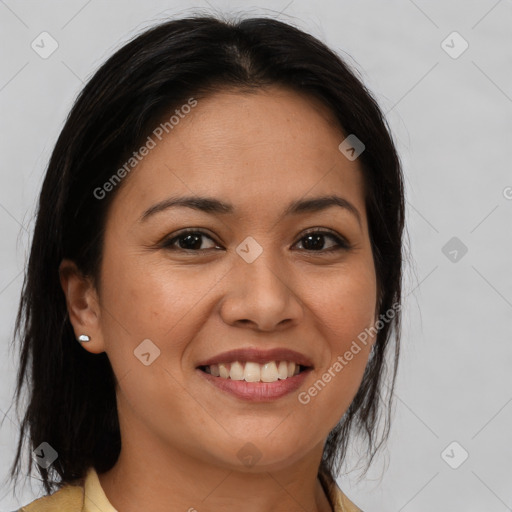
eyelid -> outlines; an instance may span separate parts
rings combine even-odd
[[[346,251],[351,249],[352,245],[346,238],[335,231],[328,228],[320,227],[311,227],[302,232],[296,242],[294,242],[293,246],[297,245],[305,237],[312,234],[318,234],[333,238],[337,246],[316,251],[303,249],[301,250],[310,253],[317,253],[319,254],[345,250]],[[167,236],[157,245],[161,248],[182,251],[189,251],[199,253],[205,251],[210,251],[215,248],[194,250],[195,249],[180,249],[182,248],[172,247],[179,238],[188,234],[199,234],[210,239],[214,244],[221,245],[215,239],[215,238],[202,228],[185,228],[170,236]]]
[[[302,232],[300,237],[294,245],[295,245],[308,235],[313,234],[318,234],[326,236],[329,236],[335,240],[338,246],[333,248],[317,251],[307,251],[305,252],[313,253],[318,252],[319,254],[332,251],[341,250],[349,250],[352,248],[352,244],[342,235],[341,235],[335,231],[328,228],[318,227],[314,227],[312,228],[308,228],[306,231]]]
[[[199,234],[209,239],[217,245],[221,245],[216,241],[214,237],[210,234],[203,228],[185,228],[173,234],[165,237],[157,244],[158,247],[166,249],[171,248],[178,239],[188,234]],[[200,252],[206,250],[204,249],[202,250],[189,250],[195,252]],[[175,249],[183,251],[187,251],[186,249],[174,248]]]

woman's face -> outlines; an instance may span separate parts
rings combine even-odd
[[[365,208],[362,170],[357,160],[350,161],[337,148],[346,136],[328,118],[328,112],[314,100],[274,86],[256,93],[222,92],[201,100],[160,140],[128,175],[113,201],[106,223],[97,327],[85,349],[107,353],[118,382],[117,397],[124,446],[126,438],[171,456],[174,452],[234,470],[281,469],[314,452],[319,458],[326,436],[344,414],[359,387],[372,343],[359,343],[358,335],[375,322],[377,286]],[[338,205],[307,203],[313,199],[337,196],[342,199]],[[192,197],[189,206],[170,205],[167,201]],[[294,377],[294,364],[309,367]],[[321,235],[308,235],[310,231],[322,231]]]

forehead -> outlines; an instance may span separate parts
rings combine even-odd
[[[179,121],[161,141],[155,139],[156,145],[137,165],[127,178],[114,202],[113,210],[123,209],[128,216],[139,214],[153,203],[164,200],[171,195],[205,195],[227,199],[233,204],[240,217],[248,215],[255,209],[268,213],[282,211],[282,205],[303,197],[338,193],[350,198],[364,217],[364,191],[362,171],[357,161],[349,161],[337,148],[346,136],[329,110],[317,99],[281,87],[270,87],[256,92],[236,91],[219,92],[197,100],[197,105],[187,114],[181,114]]]

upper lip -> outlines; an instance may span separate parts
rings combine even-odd
[[[276,348],[268,350],[263,350],[256,348],[240,348],[221,353],[199,363],[196,367],[205,366],[222,363],[231,363],[236,361],[253,362],[261,364],[273,361],[289,361],[307,367],[312,367],[313,365],[310,359],[305,355],[290,349],[282,348]]]

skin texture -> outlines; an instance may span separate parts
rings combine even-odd
[[[107,352],[117,379],[117,401],[123,446],[117,464],[99,479],[112,506],[123,512],[150,510],[154,512],[185,511],[322,511],[331,510],[317,476],[326,437],[348,408],[360,384],[373,339],[305,406],[298,401],[298,393],[307,390],[375,319],[377,285],[365,209],[363,175],[358,161],[349,161],[337,148],[345,136],[319,101],[276,86],[256,92],[226,91],[198,100],[198,104],[126,177],[112,204],[107,220],[99,290],[66,259],[61,266],[61,280],[75,334],[88,334],[92,339],[82,347],[93,353]],[[315,366],[299,390],[272,402],[252,403],[230,396],[204,380],[196,368],[199,362],[222,352],[240,347],[289,348],[309,356]],[[234,214],[211,214],[187,208],[171,208],[139,221],[144,211],[169,196],[210,196],[234,204]],[[351,202],[359,212],[360,222],[350,211],[337,207],[280,218],[280,214],[291,201],[336,194]],[[183,228],[197,228],[208,233],[196,243],[196,250],[160,247],[161,240],[174,238]],[[306,243],[305,229],[331,230],[348,241],[352,248],[327,251],[338,244],[326,234],[319,249]],[[235,252],[238,245],[250,235],[264,250],[256,260],[249,264]],[[144,339],[149,339],[160,349],[160,356],[146,367],[133,353]],[[237,454],[250,441],[262,457],[251,467],[244,465]]]

